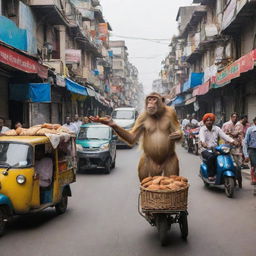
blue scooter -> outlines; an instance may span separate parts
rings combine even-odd
[[[234,193],[234,189],[236,185],[237,180],[240,187],[242,186],[242,182],[240,173],[241,171],[237,165],[236,164],[230,152],[231,150],[231,146],[229,145],[222,144],[208,151],[215,152],[217,156],[216,165],[217,168],[216,173],[216,180],[214,181],[209,181],[208,176],[208,167],[205,161],[202,162],[200,168],[200,176],[202,179],[206,187],[210,187],[208,186],[213,185],[217,186],[220,185],[224,185],[227,197],[232,198]]]

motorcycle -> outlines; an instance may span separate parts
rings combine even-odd
[[[187,146],[188,153],[192,153],[196,155],[198,155],[199,143],[199,135],[200,127],[196,127],[198,128],[193,128],[189,129],[188,133],[187,142],[188,148]]]
[[[211,152],[215,152],[217,156],[216,161],[216,179],[213,181],[209,181],[208,176],[208,167],[205,160],[201,163],[200,170],[200,176],[202,179],[206,187],[208,187],[211,185],[217,186],[222,185],[224,185],[225,191],[227,197],[232,198],[234,193],[234,189],[236,185],[237,180],[240,187],[242,182],[240,173],[241,171],[239,167],[236,164],[230,152],[231,151],[231,147],[232,146],[223,144],[211,149],[207,149]]]

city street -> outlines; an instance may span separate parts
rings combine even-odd
[[[204,255],[223,256],[255,256],[256,202],[249,180],[244,179],[244,187],[241,191],[235,190],[235,199],[228,199],[223,191],[219,189],[205,189],[198,176],[199,158],[187,153],[179,145],[178,152],[181,162],[181,175],[188,177],[191,184],[189,195],[189,234],[188,241],[184,242],[180,237],[178,225],[172,227],[170,234],[170,244],[166,247],[161,247],[156,229],[151,227],[137,212],[137,201],[139,189],[136,167],[140,156],[137,148],[130,150],[118,149],[117,166],[110,175],[100,174],[78,174],[76,183],[72,185],[73,195],[69,202],[69,209],[64,215],[56,216],[54,210],[48,210],[37,215],[16,218],[8,227],[6,233],[0,240],[0,256],[53,256],[57,255],[68,256],[120,256],[191,255],[199,256]]]

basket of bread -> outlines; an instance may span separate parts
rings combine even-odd
[[[187,205],[188,193],[189,184],[187,178],[173,175],[168,177],[166,176],[160,176],[148,177],[142,180],[140,189],[141,191],[141,206],[142,210],[174,210],[183,211],[187,209]]]

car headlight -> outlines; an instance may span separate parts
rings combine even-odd
[[[105,151],[109,150],[109,144],[107,143],[108,144],[104,144],[100,146],[100,150],[104,150]]]
[[[82,145],[78,144],[76,144],[77,151],[83,151],[83,149]]]
[[[16,178],[17,183],[20,184],[24,184],[26,181],[26,177],[22,175],[18,175]]]
[[[230,153],[230,148],[225,146],[224,146],[220,149],[226,154]]]

